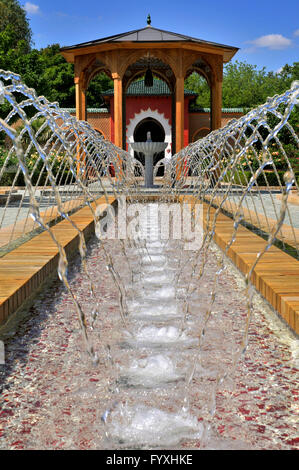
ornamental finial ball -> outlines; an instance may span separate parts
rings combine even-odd
[[[147,19],[147,24],[150,25],[151,25],[151,18],[150,14],[148,14]]]

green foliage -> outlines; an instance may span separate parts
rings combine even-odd
[[[56,180],[62,184],[65,182],[70,182],[72,175],[70,171],[70,164],[63,151],[59,153],[53,149],[49,154],[48,159],[48,163]],[[26,158],[26,164],[33,184],[44,185],[45,183],[49,184],[48,175],[43,161],[38,153],[34,148]],[[18,174],[15,185],[24,187],[25,183],[23,174],[20,170],[18,160],[15,154],[11,153],[4,172],[0,181],[0,186],[9,186],[13,184],[17,173]],[[0,168],[3,166],[9,152],[0,147]]]
[[[60,48],[59,44],[54,44],[38,51],[37,61],[40,74],[37,73],[38,84],[36,88],[38,95],[43,95],[50,101],[57,101],[61,107],[70,107],[74,105],[75,97],[74,74],[74,69],[73,64],[67,63],[60,53]],[[28,70],[30,76],[30,68]]]
[[[281,93],[283,92],[291,87],[293,81],[298,80],[299,80],[299,62],[294,62],[292,66],[286,64],[279,73],[278,75],[280,82],[280,88],[277,93]]]
[[[188,76],[188,77],[185,81],[185,88],[198,93],[198,96],[193,104],[193,106],[205,108],[210,107],[210,91],[209,86],[205,78],[194,71],[193,73]]]
[[[66,62],[60,53],[60,48],[59,44],[54,44],[41,50],[31,49],[31,32],[27,18],[24,10],[16,0],[0,0],[0,68],[11,71],[20,75],[27,86],[35,89],[37,94],[44,96],[50,101],[58,101],[61,107],[70,107],[74,105],[74,72],[73,65]],[[1,115],[5,114],[5,105],[1,107]]]
[[[103,72],[97,75],[90,81],[89,86],[87,92],[87,103],[88,107],[100,107],[105,105],[104,99],[102,95],[104,92],[112,88],[113,88],[113,80]]]
[[[46,120],[45,117],[40,117],[35,119],[35,120],[31,122],[31,127],[35,134],[37,140],[40,146],[41,146],[45,145],[48,140],[51,136],[52,132],[49,126],[45,124]],[[16,128],[17,133],[20,134],[22,131],[22,140],[23,148],[27,149],[31,141],[31,137],[29,135],[27,131],[23,132],[25,125],[23,124]]]
[[[20,75],[27,86],[36,90],[37,95],[44,96],[51,102],[58,101],[61,107],[70,107],[74,106],[75,97],[74,76],[74,72],[73,65],[66,62],[59,51],[60,47],[57,43],[40,50],[34,49],[26,54],[21,53],[16,49],[11,49],[8,53],[3,49],[1,50],[2,43],[0,37],[0,62],[2,55],[5,65],[5,69],[10,70]]]
[[[257,70],[256,66],[242,62],[237,61],[233,63],[231,62],[224,67],[223,88],[223,107],[242,107],[249,108],[255,107],[265,102],[268,96],[272,96],[278,92],[279,88],[279,79],[277,75],[272,72],[267,73],[265,69]]]
[[[74,65],[66,62],[60,52],[60,44],[54,44],[39,50],[31,48],[31,32],[24,9],[20,6],[17,0],[0,0],[0,68],[19,74],[27,86],[36,90],[37,95],[44,95],[50,102],[57,101],[61,107],[75,107]],[[299,79],[299,61],[292,65],[286,64],[279,73],[266,72],[265,68],[258,70],[256,66],[237,61],[224,66],[223,87],[223,107],[232,108],[253,108],[265,102],[269,96],[282,93],[291,87],[292,82]],[[100,107],[104,105],[103,94],[106,90],[113,88],[113,80],[104,73],[100,73],[91,80],[87,92],[87,106],[92,107]],[[210,90],[206,79],[194,71],[185,81],[185,87],[198,93],[194,106],[210,108]],[[289,130],[284,126],[277,136],[282,145],[295,172],[299,172],[299,158],[297,145]],[[240,162],[240,168],[244,171],[251,169],[255,171],[259,165],[261,145],[255,143],[253,155],[248,155],[249,160]],[[272,153],[277,171],[286,171],[287,167],[284,155],[280,148],[272,148]],[[299,108],[295,107],[290,115],[289,122],[295,132],[299,135]],[[0,168],[8,151],[4,149],[4,133],[0,131]],[[10,107],[7,102],[0,106],[0,117],[4,117],[8,114]],[[267,117],[269,126],[273,129],[278,120],[270,113]],[[47,128],[38,136],[41,144],[47,140]],[[34,172],[34,178],[37,178],[43,162],[39,162]],[[43,122],[37,119],[33,126],[36,133]],[[266,128],[259,128],[262,137],[266,138],[268,132]],[[14,174],[7,172],[4,178],[12,178]],[[28,144],[26,132],[24,138],[25,148]],[[10,165],[17,164],[11,156]],[[59,160],[53,159],[55,166]],[[32,151],[30,155],[30,159],[34,152]]]
[[[67,63],[60,53],[60,48],[59,44],[54,44],[40,50],[34,49],[27,53],[22,48],[22,43],[18,42],[18,48],[14,49],[9,48],[10,35],[14,35],[12,29],[8,27],[8,32],[0,33],[0,67],[7,70],[10,70],[20,75],[25,84],[30,88],[34,88],[38,96],[44,96],[51,102],[58,102],[61,107],[75,107],[74,64]],[[87,93],[87,102],[89,107],[100,107],[103,103],[102,93],[108,89],[113,88],[113,81],[106,74],[102,73],[94,78],[90,83]],[[0,109],[0,115],[5,116],[5,110],[1,104]]]
[[[275,142],[269,145],[267,153],[264,153],[262,149],[258,151],[255,147],[249,149],[246,153],[246,155],[243,155],[239,162],[238,166],[244,170],[249,170],[256,171],[262,164],[264,162],[271,159],[277,170],[287,171],[289,168],[287,158],[289,161],[294,171],[299,171],[299,153],[298,146],[291,143],[278,145],[279,143]]]
[[[299,62],[295,62],[292,66],[286,64],[279,73],[267,72],[265,68],[258,70],[256,66],[243,62],[236,61],[228,63],[224,66],[223,83],[223,107],[230,108],[253,108],[265,102],[267,98],[282,93],[291,87],[292,82],[299,79]],[[209,87],[204,77],[194,71],[185,81],[185,87],[197,93],[196,106],[205,107],[210,107],[210,92]]]
[[[247,108],[253,108],[266,102],[267,98],[282,93],[290,88],[294,80],[299,80],[299,62],[295,62],[292,66],[286,64],[283,68],[280,73],[266,72],[264,67],[262,70],[257,70],[256,66],[236,61],[237,62],[227,64],[224,69],[223,86],[223,107],[232,108],[236,107]],[[288,126],[283,126],[277,135],[278,139],[282,146],[283,150],[274,142],[269,147],[270,156],[273,158],[275,166],[279,171],[287,171],[288,165],[286,155],[295,173],[299,173],[299,156],[298,145]],[[198,98],[196,100],[196,106],[209,107],[210,95],[208,85],[205,79],[194,72],[186,79],[185,84],[186,87],[198,93]],[[263,157],[262,145],[259,140],[248,153],[240,162],[239,167],[246,171],[256,171],[260,165]],[[290,115],[288,121],[297,135],[299,135],[299,107],[294,106]],[[280,119],[271,113],[267,113],[267,120],[269,128],[274,129],[276,125],[280,122]],[[269,135],[269,131],[266,126],[260,126],[258,130],[263,140]],[[272,186],[278,183],[274,173],[269,176]],[[278,110],[283,116],[285,110],[285,106],[280,106]],[[265,186],[265,181],[260,176],[258,183]],[[245,136],[249,137],[252,132],[249,129]],[[251,122],[253,126],[259,124],[256,122]],[[244,177],[240,176],[244,184]]]
[[[285,171],[278,170],[277,174],[273,171],[267,171],[263,173],[265,174],[260,174],[257,178],[256,182],[258,186],[275,186],[284,185],[284,177]],[[249,171],[245,171],[243,172],[239,171],[234,174],[234,183],[240,185],[247,186],[253,174]],[[299,179],[299,173],[295,173],[295,177],[298,183]]]
[[[32,34],[26,14],[25,10],[21,6],[17,0],[0,0],[0,33],[5,33],[6,39],[9,39],[9,47],[14,49],[19,47],[19,42],[22,41],[22,46],[27,53],[30,49],[32,40]],[[6,48],[8,44],[6,40]]]
[[[8,153],[8,152],[4,147],[0,146],[0,168],[2,167],[7,157]]]

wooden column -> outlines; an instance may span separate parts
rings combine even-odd
[[[222,108],[222,86],[223,68],[223,64],[222,57],[217,57],[219,58],[215,58],[213,69],[213,74],[211,92],[211,130],[215,130],[221,128]],[[213,187],[217,184],[219,177],[221,173],[221,169],[219,165],[219,159],[221,156],[219,148],[214,151],[213,157],[214,159],[214,169],[211,169],[210,173],[211,181],[211,186]]]
[[[213,130],[217,129],[221,127],[222,107],[222,87],[223,67],[223,63],[222,58],[218,58],[218,60],[215,60],[213,71],[213,75],[211,91],[211,129]]]
[[[82,79],[79,79],[79,77],[75,77],[74,81],[75,83],[75,88],[76,110],[76,118],[79,120],[87,120],[86,111],[86,92],[82,85]],[[76,155],[77,163],[77,176],[80,172],[80,169],[84,168],[84,175],[85,173],[86,156],[81,145],[78,140],[77,149],[77,157]]]
[[[212,91],[211,89],[212,97],[212,104],[211,129],[213,130],[217,129],[221,127],[222,105],[222,82],[216,81],[212,84]]]
[[[184,146],[184,77],[185,76],[181,75],[176,77],[176,153],[180,151]]]
[[[112,77],[114,81],[114,137],[114,142],[117,147],[122,148],[122,80],[118,73],[112,73]]]
[[[85,90],[82,85],[82,80],[79,79],[79,77],[75,77],[74,81],[75,83],[75,89],[76,109],[76,118],[79,120],[86,120],[86,94]]]

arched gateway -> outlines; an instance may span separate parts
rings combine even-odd
[[[104,71],[112,77],[114,82],[113,97],[113,107],[111,111],[113,127],[111,134],[111,140],[118,146],[125,149],[135,130],[128,134],[129,125],[127,124],[126,93],[131,84],[139,77],[146,74],[147,80],[143,84],[150,89],[153,85],[150,78],[151,74],[165,81],[170,91],[172,102],[170,119],[167,126],[163,126],[162,120],[157,119],[164,129],[166,142],[170,143],[172,154],[184,148],[185,121],[184,82],[185,78],[195,71],[204,76],[210,86],[211,96],[211,130],[221,127],[222,85],[223,64],[231,60],[239,48],[206,41],[152,27],[148,18],[148,25],[144,28],[76,45],[61,48],[61,52],[68,62],[74,63],[75,67],[76,109],[76,117],[81,120],[85,120],[87,115],[86,104],[86,90],[91,79],[100,71]],[[148,107],[143,108],[145,114]],[[156,109],[150,109],[154,114]],[[156,110],[161,115],[160,111]]]
[[[157,109],[153,110],[149,108],[145,110],[141,110],[140,113],[136,113],[132,119],[130,119],[126,134],[127,138],[127,141],[129,144],[135,141],[142,141],[146,140],[146,131],[151,131],[152,141],[164,141],[168,143],[166,150],[166,154],[171,153],[171,146],[172,140],[171,133],[172,135],[171,126],[168,119],[161,113]],[[129,147],[129,151],[133,152],[132,151]]]

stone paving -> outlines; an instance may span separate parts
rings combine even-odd
[[[269,219],[277,220],[279,216],[280,211],[281,201],[277,199],[275,194],[262,194],[262,199],[256,194],[246,196],[242,204],[244,208],[251,210],[255,212],[256,210],[259,214],[266,215]],[[299,228],[299,213],[298,206],[288,203],[288,211],[286,214],[284,222],[286,224],[291,225],[295,228]],[[241,196],[236,195],[229,197],[234,203],[238,204],[240,200]]]
[[[262,194],[262,202],[257,194],[248,195],[243,202],[243,206],[248,209],[259,213],[265,216],[265,212],[270,219],[277,220],[279,213],[281,201],[276,198],[276,194],[271,195],[269,194]],[[28,216],[29,208],[29,199],[27,195],[24,200],[21,208],[19,208],[19,203],[17,202],[12,203],[6,208],[0,205],[0,227],[4,227],[15,223],[17,217],[18,221],[22,220]],[[298,206],[288,203],[288,212],[285,218],[285,224],[292,225],[296,228],[299,228],[299,213]],[[54,198],[44,198],[40,204],[41,210],[44,210],[52,204],[56,204]],[[237,194],[229,196],[229,199],[238,205],[241,196]],[[100,189],[98,186],[90,187],[91,190]],[[17,194],[23,194],[24,190],[18,190]],[[66,199],[63,195],[62,200]],[[40,195],[38,191],[37,196]],[[153,190],[147,190],[148,192]]]

